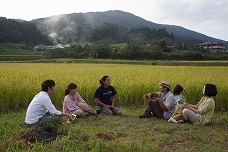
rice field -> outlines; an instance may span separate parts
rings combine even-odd
[[[116,89],[118,93],[117,96],[117,104],[121,106],[143,106],[147,103],[142,98],[144,94],[153,91],[159,91],[159,85],[157,84],[163,80],[169,80],[173,86],[176,84],[180,84],[187,89],[185,96],[190,103],[197,103],[202,96],[202,88],[207,83],[211,83],[216,85],[218,89],[218,94],[216,98],[216,111],[227,111],[228,105],[227,100],[228,102],[228,80],[227,82],[228,69],[226,66],[208,67],[186,66],[162,66],[140,65],[116,64],[107,64],[67,63],[0,63],[0,111],[3,112],[18,111],[16,110],[26,109],[32,99],[41,89],[41,83],[47,79],[53,79],[56,83],[56,91],[52,97],[54,103],[59,108],[61,108],[64,97],[64,91],[69,83],[73,82],[78,85],[78,91],[83,98],[90,104],[95,105],[95,102],[93,96],[96,89],[99,85],[99,81],[103,75],[109,75],[111,79],[111,83]]]

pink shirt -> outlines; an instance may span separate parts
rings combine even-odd
[[[74,95],[74,97],[73,99],[70,95],[66,95],[64,99],[63,106],[63,110],[65,113],[72,114],[75,110],[79,109],[78,104],[84,102],[85,102],[81,97],[77,91]]]

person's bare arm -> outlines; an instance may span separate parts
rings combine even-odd
[[[113,96],[112,97],[112,103],[111,108],[114,108],[116,97],[115,99],[115,95]]]
[[[73,116],[72,115],[67,113],[61,112],[61,115],[59,116],[67,116],[70,121],[73,121]]]
[[[156,92],[151,92],[147,95],[151,98],[158,97],[158,93]]]
[[[144,95],[144,99],[151,99],[155,97],[158,97],[158,93],[154,92],[150,92],[150,93]]]
[[[158,103],[159,103],[160,107],[164,110],[163,111],[167,112],[168,110],[166,106],[165,106],[160,98],[155,97],[155,98],[151,100],[154,101]]]
[[[186,108],[196,113],[200,113],[200,111],[198,110],[196,105],[188,104],[187,104],[183,107]]]
[[[186,102],[186,99],[184,99],[177,102],[180,104],[184,102]]]

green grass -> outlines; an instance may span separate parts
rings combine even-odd
[[[0,61],[20,61],[33,60],[37,60],[42,58],[42,56],[41,52],[36,52],[32,50],[25,50],[24,44],[20,44],[6,43],[0,43]]]
[[[150,151],[212,151],[210,152],[219,151],[227,151],[228,137],[227,131],[228,127],[228,113],[215,113],[213,117],[213,123],[207,126],[195,125],[186,123],[184,124],[172,124],[162,119],[155,118],[139,119],[138,116],[143,112],[144,108],[128,107],[120,107],[120,110],[125,114],[121,116],[103,116],[99,118],[93,117],[92,116],[81,119],[77,119],[73,124],[69,124],[64,121],[64,124],[57,126],[69,132],[68,135],[57,139],[51,144],[36,143],[32,144],[26,143],[20,139],[20,135],[30,131],[24,124],[25,110],[17,113],[1,114],[0,119],[0,151],[40,151],[38,152],[46,151],[50,152],[55,151],[99,151],[103,152],[120,151],[143,151],[141,152]]]

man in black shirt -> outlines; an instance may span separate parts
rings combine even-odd
[[[96,109],[102,113],[102,114],[111,115],[117,115],[121,114],[121,113],[117,107],[115,107],[115,96],[117,92],[116,91],[114,87],[110,85],[110,80],[109,76],[104,76],[100,81],[101,86],[97,88],[97,89],[94,96],[96,101],[98,105],[98,109]]]

